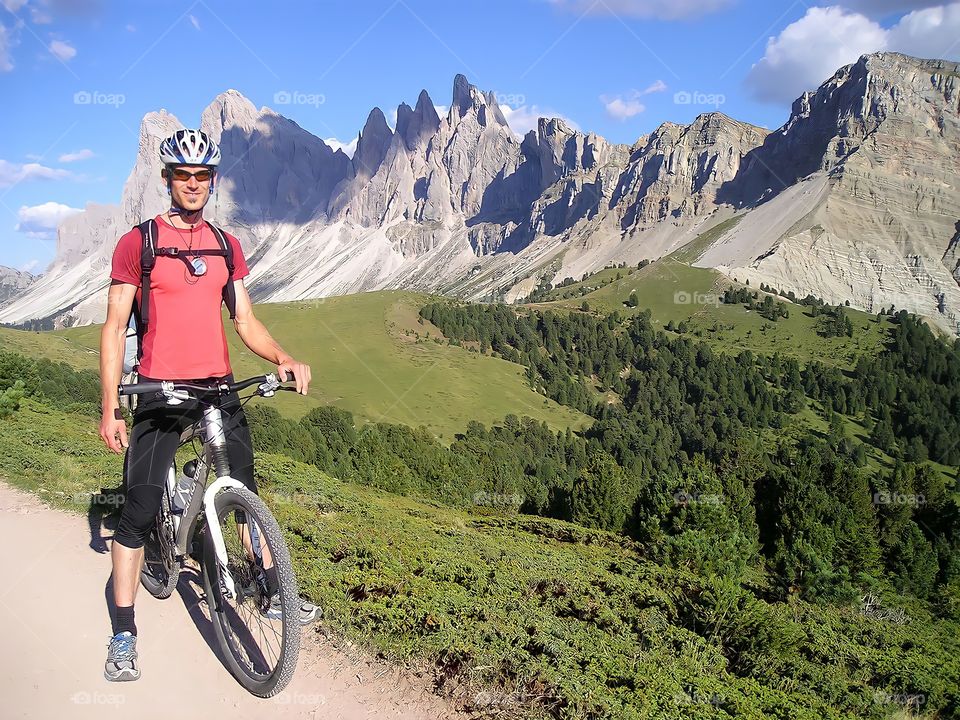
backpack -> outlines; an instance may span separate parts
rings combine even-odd
[[[139,363],[143,352],[143,341],[149,322],[150,306],[149,299],[151,274],[156,262],[157,255],[180,259],[189,266],[186,253],[175,247],[157,247],[156,241],[158,234],[156,219],[150,219],[135,227],[141,232],[141,294],[140,303],[134,302],[127,331],[124,351],[123,374],[131,373]],[[220,245],[219,249],[201,249],[189,251],[191,256],[224,256],[228,272],[228,278],[222,292],[223,301],[226,305],[231,319],[236,317],[236,299],[233,278],[235,270],[233,248],[224,232],[218,227],[209,222],[205,221]]]

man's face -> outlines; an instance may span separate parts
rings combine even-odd
[[[177,165],[166,170],[169,175],[172,200],[180,207],[189,212],[194,212],[203,208],[209,198],[212,174],[210,179],[202,180],[198,179],[197,174],[203,175],[204,171],[211,173],[212,169],[198,165]],[[178,175],[183,175],[189,172],[189,176],[184,179],[178,178]]]

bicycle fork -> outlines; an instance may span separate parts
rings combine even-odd
[[[229,487],[244,488],[244,484],[230,476],[230,471],[222,411],[216,407],[206,407],[204,411],[204,422],[205,444],[208,450],[210,463],[217,479],[205,489],[203,499],[204,510],[208,528],[215,551],[219,577],[226,594],[231,599],[236,599],[237,595],[233,579],[229,571],[226,549],[215,505],[215,496],[222,490]],[[251,532],[255,555],[260,558],[259,538],[255,530],[251,525]]]

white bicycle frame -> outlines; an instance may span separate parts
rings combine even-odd
[[[200,432],[205,452],[198,469],[198,475],[208,467],[218,474],[216,480],[208,485],[203,492],[201,508],[195,508],[196,487],[192,490],[188,506],[183,511],[183,518],[173,515],[174,529],[178,554],[184,553],[192,523],[192,513],[202,510],[215,552],[219,575],[225,592],[231,600],[236,598],[236,589],[229,570],[226,548],[215,506],[215,496],[225,488],[246,488],[244,484],[229,475],[229,464],[226,460],[226,439],[222,411],[217,406],[206,406],[203,412],[203,418],[198,427],[194,425],[182,434],[181,443],[191,440]],[[173,390],[173,382],[163,382],[163,392],[169,405],[177,405],[191,398],[188,392]],[[265,397],[272,396],[280,384],[273,374],[267,376],[267,381],[259,386],[260,394]],[[256,557],[261,558],[260,534],[254,522],[249,522],[251,544]],[[175,462],[169,470],[167,482],[169,497],[173,497],[177,482]],[[186,527],[180,528],[185,517],[190,519]]]

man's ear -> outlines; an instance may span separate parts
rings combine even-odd
[[[165,167],[161,169],[161,175],[162,179],[167,180],[169,177],[169,173],[168,169]]]

